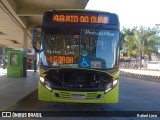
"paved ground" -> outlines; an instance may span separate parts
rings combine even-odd
[[[118,103],[110,104],[85,104],[79,103],[81,104],[75,103],[59,103],[51,102],[39,101],[37,97],[38,95],[38,91],[37,89],[17,103],[17,105],[12,108],[8,109],[10,111],[36,111],[160,111],[160,93],[159,95],[160,87],[160,83],[152,82],[131,78],[120,76],[119,81],[119,101]]]
[[[27,77],[23,77],[17,78],[8,77],[6,76],[7,70],[5,69],[0,68],[0,109],[1,111],[5,109],[13,104],[17,102],[23,98],[28,95],[32,92],[37,89],[37,86],[38,82],[37,82],[39,74],[38,73],[34,73],[34,71],[28,70],[27,73]],[[160,71],[153,71],[137,70],[121,69],[121,76],[134,77],[134,78],[143,79],[150,81],[160,81]]]
[[[107,107],[100,105],[99,107],[93,106],[89,107],[87,106],[88,109],[93,109],[97,108],[99,110],[97,111],[107,110],[111,108],[113,109],[111,110],[119,110],[117,111],[124,110],[143,110],[144,107],[141,107],[141,105],[146,105],[145,108],[147,110],[159,110],[159,97],[157,96],[159,92],[159,84],[154,83],[150,82],[145,82],[144,80],[140,81],[139,78],[151,81],[151,80],[160,81],[159,76],[160,78],[160,71],[151,71],[137,70],[121,69],[121,73],[120,80],[121,82],[127,82],[127,84],[127,88],[125,87],[126,85],[125,83],[120,84],[120,86],[124,89],[120,89],[120,93],[124,91],[124,96],[120,96],[119,106],[115,105],[106,105]],[[36,95],[34,95],[34,99],[38,92],[33,92],[37,90],[38,71],[36,74],[32,71],[27,71],[27,77],[14,78],[8,77],[6,75],[7,70],[5,69],[1,69],[0,67],[0,111],[1,111],[5,110],[11,106],[18,109],[18,107],[16,103],[21,100],[26,98],[25,96],[31,95],[31,93],[36,93]],[[52,109],[54,108],[59,110],[60,108],[63,110],[67,108],[67,107],[62,106],[65,104],[59,104],[54,106],[54,103],[49,103],[46,107],[47,110]],[[33,100],[25,99],[27,100],[22,102],[25,102],[31,101],[33,102],[32,106],[37,105],[37,101],[35,105],[35,103]],[[136,77],[139,79],[135,79],[129,78],[125,80],[126,79],[122,76],[132,77]],[[130,120],[135,120],[132,118],[126,118],[120,117],[119,120],[123,119]],[[70,109],[76,109],[73,103],[73,106],[68,105]],[[130,89],[133,88],[133,91],[137,90],[139,92],[135,93],[127,89]],[[41,105],[39,109],[42,108],[44,109],[44,104],[39,104]],[[92,117],[88,117],[87,120],[91,120],[94,118]],[[109,118],[106,119],[113,120],[115,118],[113,117]],[[28,106],[26,103],[23,105],[28,108],[30,104]],[[80,108],[84,109],[83,106],[79,105]],[[83,119],[84,120],[84,117],[80,118],[78,118],[79,120]],[[138,98],[136,98],[137,94],[140,94]],[[54,119],[64,119],[58,117]],[[103,119],[103,117],[101,118],[97,118],[97,120]],[[68,118],[68,120],[71,120],[71,118]],[[74,118],[72,119],[77,119],[77,118],[78,117]],[[141,103],[139,104],[139,106],[137,102]],[[133,93],[128,93],[128,92],[132,92]],[[132,81],[133,83],[129,83]],[[131,86],[128,85],[129,84],[131,84]],[[45,119],[47,118],[43,118],[41,119]],[[140,99],[137,101],[135,100]],[[152,88],[154,87],[155,89]],[[144,90],[141,89],[143,88]],[[67,119],[66,117],[65,120]]]
[[[137,116],[137,114],[143,115],[141,114],[152,114],[159,115],[160,118],[160,100],[159,102],[160,96],[159,92],[160,90],[160,83],[152,82],[126,77],[120,76],[119,95],[119,102],[115,104],[88,104],[68,103],[64,103],[46,102],[38,101],[37,98],[37,90],[34,91],[29,95],[25,97],[21,100],[14,106],[6,110],[9,111],[19,111],[20,113],[23,111],[39,111],[45,119],[46,120],[45,116],[50,116],[54,117],[51,120],[76,120],[78,119],[85,120],[135,120],[140,119],[135,117]],[[150,118],[145,116],[144,120],[150,120]],[[114,116],[118,117],[119,116],[121,117],[113,119],[113,115]],[[72,118],[72,116],[77,116],[73,119]],[[151,120],[155,120],[152,116]],[[107,116],[112,116],[111,119]],[[67,116],[71,117],[70,119],[65,117],[69,117]],[[130,117],[132,116],[136,119]],[[95,117],[99,116],[99,118]]]
[[[0,76],[6,75],[7,71],[7,69],[4,69],[0,68]]]
[[[10,106],[14,104],[23,98],[28,95],[36,89],[37,89],[37,87],[38,81],[37,83],[38,77],[38,73],[34,73],[33,71],[29,71],[28,69],[27,73],[27,77],[21,77],[17,78],[13,77],[7,77],[6,74],[7,70],[5,69],[0,69],[0,111],[2,111],[9,107]]]

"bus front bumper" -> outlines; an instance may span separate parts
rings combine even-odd
[[[118,84],[112,89],[106,93],[104,91],[88,92],[71,91],[55,90],[49,90],[40,83],[39,82],[38,89],[38,100],[43,101],[47,101],[60,102],[64,102],[81,103],[117,103],[118,101],[119,84]]]

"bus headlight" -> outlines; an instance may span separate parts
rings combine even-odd
[[[118,82],[117,78],[116,80],[113,81],[113,86],[115,86]]]
[[[43,77],[40,77],[40,80],[43,84],[45,80]]]
[[[49,90],[52,90],[51,87],[50,81],[49,83],[45,78],[41,77],[40,76],[40,80],[45,87]]]
[[[106,85],[105,92],[106,93],[112,89],[115,87],[113,86],[116,86],[118,82],[117,78],[116,80],[113,80],[113,82]]]
[[[105,89],[105,93],[111,90],[112,88],[112,83],[108,83],[110,84],[107,84]]]
[[[49,90],[53,90],[51,88],[51,84],[47,81],[45,81],[45,87]]]

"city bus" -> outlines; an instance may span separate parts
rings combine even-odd
[[[81,103],[118,103],[119,79],[119,55],[121,47],[119,22],[118,15],[114,13],[106,12],[102,11],[80,10],[66,10],[58,9],[56,10],[50,10],[45,12],[43,16],[42,26],[36,26],[33,30],[33,37],[32,41],[33,47],[39,54],[39,72],[40,76],[38,86],[38,99],[41,101],[66,102]]]

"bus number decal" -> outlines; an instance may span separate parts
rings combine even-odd
[[[74,15],[65,15],[67,16],[63,15],[56,15],[53,17],[53,21],[60,22],[78,22],[78,16]]]

